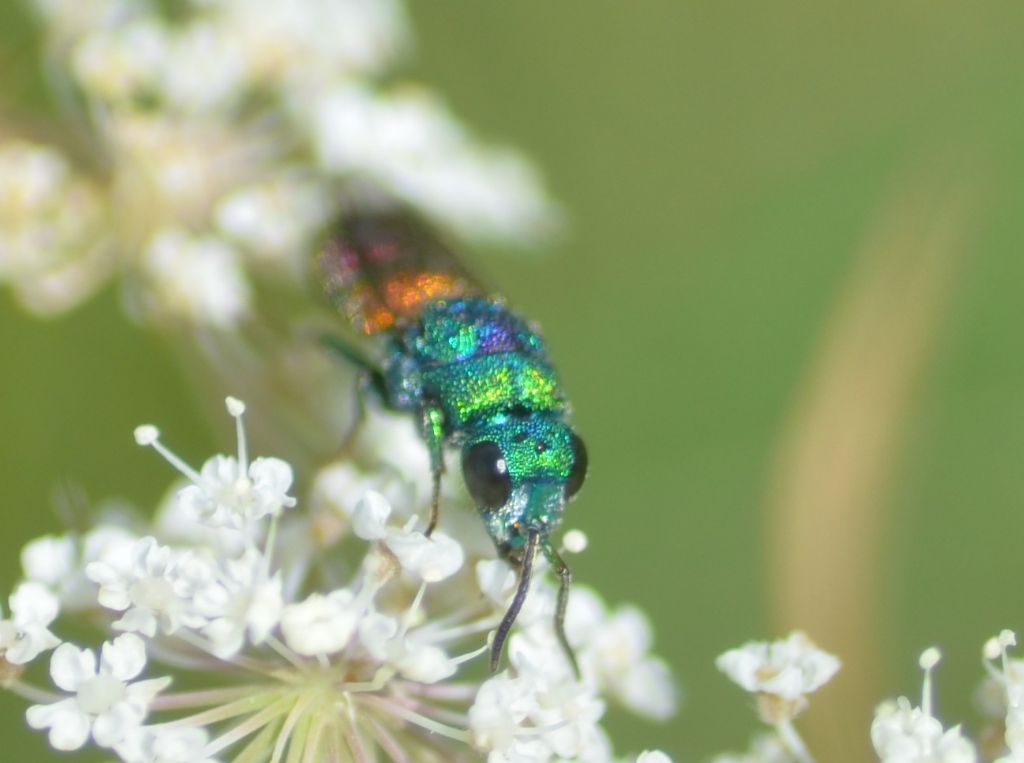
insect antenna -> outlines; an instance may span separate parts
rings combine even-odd
[[[572,572],[561,556],[552,546],[549,541],[545,541],[543,548],[545,555],[559,576],[560,581],[554,623],[556,635],[570,663],[577,680],[581,680],[581,672],[574,652],[568,641],[564,628],[565,618],[572,579]]]
[[[491,672],[496,672],[504,644],[526,598],[531,580],[533,564],[539,540],[539,530],[530,529],[522,563],[518,585],[514,598],[499,625],[492,643],[490,665]]]

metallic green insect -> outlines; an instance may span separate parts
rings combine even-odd
[[[519,581],[513,601],[498,627],[491,651],[491,670],[497,669],[503,645],[528,593],[536,553],[543,553],[561,579],[555,616],[556,633],[577,675],[578,667],[563,630],[572,572],[552,544],[551,534],[559,527],[566,504],[582,486],[588,465],[584,444],[567,423],[568,404],[537,329],[512,313],[501,299],[487,294],[467,273],[449,249],[419,223],[402,213],[353,215],[342,224],[340,234],[330,240],[321,255],[321,271],[326,290],[338,308],[359,332],[384,342],[382,366],[362,362],[387,406],[415,414],[432,462],[433,500],[427,535],[436,527],[444,447],[449,444],[461,447],[463,478],[500,555],[519,568]],[[361,357],[338,344],[341,353],[353,360]]]

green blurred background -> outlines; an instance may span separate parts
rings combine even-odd
[[[841,679],[821,693],[801,723],[822,762],[870,760],[867,731],[874,702],[898,693],[918,694],[917,654],[933,642],[944,649],[937,704],[944,719],[977,725],[972,700],[982,642],[1003,627],[1024,628],[1020,541],[1024,534],[1024,356],[1019,339],[1024,284],[1024,10],[1018,2],[681,2],[474,3],[434,0],[411,8],[419,45],[408,74],[439,88],[462,118],[488,137],[518,145],[543,169],[572,226],[545,257],[478,257],[475,261],[522,310],[542,323],[570,392],[593,459],[590,480],[568,523],[586,529],[592,545],[575,563],[577,578],[600,589],[610,602],[634,601],[652,615],[659,650],[676,669],[686,698],[677,720],[645,725],[612,711],[607,722],[621,752],[661,746],[680,760],[700,761],[719,750],[743,748],[756,725],[748,698],[714,670],[716,654],[749,638],[774,636],[798,624],[847,661]],[[25,317],[0,294],[2,589],[16,581],[18,549],[26,539],[58,529],[53,495],[73,485],[95,499],[116,494],[149,505],[168,483],[167,467],[135,447],[130,432],[138,422],[160,420],[169,440],[194,462],[222,444],[165,343],[123,321],[114,292],[49,324]],[[15,0],[0,0],[0,89],[6,109],[47,114],[31,27]],[[20,702],[0,694],[2,760],[51,760],[44,739],[24,729]]]

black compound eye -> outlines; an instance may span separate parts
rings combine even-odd
[[[572,434],[573,461],[573,465],[565,484],[565,494],[567,499],[572,497],[579,491],[583,484],[587,473],[588,459],[586,449],[582,440],[579,436]]]
[[[512,484],[503,453],[498,445],[490,440],[473,444],[463,452],[462,465],[464,479],[470,494],[480,508],[497,509],[505,505],[511,495]]]

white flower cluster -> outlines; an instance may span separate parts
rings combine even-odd
[[[41,314],[63,311],[87,297],[114,272],[124,271],[134,312],[145,317],[222,329],[234,326],[251,311],[254,278],[295,279],[307,271],[313,242],[346,204],[405,204],[461,236],[513,240],[541,235],[554,222],[553,208],[532,169],[513,151],[480,147],[435,95],[417,87],[379,84],[408,47],[408,30],[400,0],[295,0],[254,4],[249,0],[185,0],[170,17],[150,0],[34,0],[48,42],[49,67],[75,111],[73,125],[80,130],[84,114],[91,134],[74,139],[90,146],[96,166],[75,168],[60,147],[21,139],[0,143],[0,283],[8,283],[27,307]]]
[[[676,709],[669,669],[648,653],[651,639],[648,621],[632,607],[610,613],[594,592],[580,586],[573,593],[567,615],[567,634],[579,657],[581,678],[575,677],[552,629],[555,588],[538,574],[508,647],[509,668],[481,682],[462,672],[463,665],[488,652],[486,635],[495,629],[514,592],[515,574],[504,561],[468,553],[460,541],[441,530],[427,538],[417,517],[400,516],[382,493],[370,488],[334,515],[336,532],[326,539],[322,520],[296,511],[291,466],[276,458],[249,458],[242,402],[229,397],[226,405],[237,426],[238,448],[234,455],[216,455],[197,471],[166,447],[152,425],[136,429],[136,441],[161,453],[189,482],[175,491],[152,528],[102,525],[83,536],[44,537],[29,544],[21,555],[25,578],[10,599],[11,619],[0,621],[0,683],[34,703],[26,713],[30,727],[47,730],[54,749],[77,750],[90,741],[128,763],[213,761],[223,754],[254,760],[369,760],[382,753],[394,760],[477,760],[482,753],[493,763],[568,761],[618,761],[600,724],[608,698],[641,715],[663,720]],[[62,642],[51,630],[60,614],[106,625],[108,639],[98,652]],[[59,693],[28,684],[24,667],[51,649],[50,675]],[[662,752],[646,752],[629,761],[671,763]],[[142,678],[148,659],[161,665],[159,678]],[[182,691],[168,691],[172,678]]]
[[[983,649],[984,665],[990,677],[980,691],[983,709],[1003,721],[1003,746],[995,763],[1024,763],[1024,661],[1010,658],[1008,652],[1010,647],[1016,645],[1016,635],[1011,631],[1005,630],[986,643]]]
[[[945,730],[932,711],[931,673],[940,660],[940,652],[932,647],[922,653],[919,662],[924,674],[921,704],[915,708],[907,697],[900,697],[896,700],[883,702],[875,711],[875,717],[871,727],[871,741],[882,763],[974,763],[979,759],[973,744],[962,736],[960,726],[955,726]]]
[[[883,702],[876,708],[870,731],[871,742],[881,763],[977,763],[982,760],[994,763],[1024,763],[1024,660],[1009,658],[1009,649],[1017,644],[1014,632],[1006,630],[986,642],[983,649],[984,665],[988,676],[978,692],[979,705],[996,723],[981,734],[981,751],[964,735],[959,725],[946,728],[933,712],[932,675],[942,656],[937,648],[926,649],[918,660],[924,674],[920,704],[915,706],[906,696]],[[840,667],[837,659],[819,650],[799,631],[784,640],[771,643],[753,642],[719,656],[718,667],[737,683],[757,696],[762,720],[775,726],[775,733],[756,737],[748,752],[718,755],[711,763],[811,763],[813,759],[790,722],[806,705],[806,696],[826,683]]]
[[[807,707],[807,696],[817,690],[830,680],[841,667],[836,657],[819,649],[804,633],[797,631],[782,640],[771,642],[750,642],[739,648],[725,652],[716,660],[717,667],[742,688],[756,695],[759,715],[762,721],[774,727],[774,735],[757,737],[748,753],[739,755],[729,754],[716,758],[716,763],[787,763],[794,761],[809,763],[813,760],[792,722]]]

